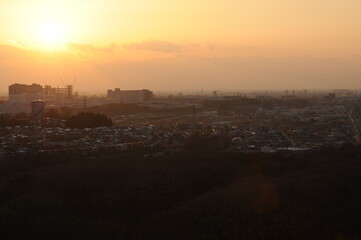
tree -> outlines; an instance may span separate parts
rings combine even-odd
[[[46,117],[50,118],[51,119],[60,118],[60,114],[58,110],[56,109],[52,109],[54,108],[50,109],[46,112]]]
[[[87,112],[83,112],[71,117],[66,121],[66,125],[67,127],[76,128],[89,128],[106,126],[108,127],[113,126],[112,120],[105,115],[103,114],[96,114]]]
[[[62,107],[58,110],[60,110],[60,115],[62,119],[67,119],[71,117],[74,113],[72,109],[68,107]]]

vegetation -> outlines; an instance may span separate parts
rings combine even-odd
[[[359,225],[361,213],[361,148],[348,146],[338,149],[326,149],[320,152],[262,154],[262,153],[245,154],[229,153],[210,148],[194,149],[191,144],[186,150],[175,155],[159,156],[144,158],[144,153],[140,152],[90,158],[78,156],[26,157],[0,160],[0,234],[2,239],[257,239],[359,239],[361,235]]]
[[[227,99],[223,101],[204,101],[205,108],[214,109],[214,110],[223,111],[228,110],[226,111],[240,109],[241,106],[243,111],[248,108],[257,108],[261,107],[263,108],[270,109],[281,106],[284,107],[298,108],[302,108],[306,107],[310,105],[314,99],[301,99],[303,98],[288,99],[266,98],[262,100],[262,97],[258,98],[246,98],[241,97],[237,98],[233,98]]]
[[[66,121],[66,125],[67,127],[76,128],[86,128],[101,127],[105,126],[106,127],[110,127],[113,125],[112,120],[105,115],[103,114],[96,114],[87,112],[83,112],[76,115],[72,116]]]
[[[138,114],[153,113],[169,113],[188,112],[192,112],[192,108],[190,107],[163,107],[161,108],[145,106],[141,106],[137,104],[131,104],[122,103],[118,104],[109,104],[101,106],[97,106],[91,107],[86,110],[89,112],[106,114],[107,116],[122,115]]]
[[[28,114],[24,113],[20,113],[14,116],[6,115],[1,115],[0,113],[0,127],[5,127],[24,126],[29,126],[30,124],[30,118]]]
[[[64,120],[68,119],[72,116],[74,115],[74,111],[71,108],[67,107],[61,107],[58,109],[52,108],[47,110],[45,116],[50,119],[60,119]]]

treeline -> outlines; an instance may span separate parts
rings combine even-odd
[[[86,128],[105,127],[109,127],[113,126],[113,124],[112,120],[105,115],[103,114],[96,114],[89,112],[83,112],[70,117],[70,118],[66,120],[66,126],[72,128]]]
[[[6,127],[23,126],[29,126],[30,124],[30,118],[28,114],[23,113],[19,113],[19,114],[12,116],[13,115],[0,114],[0,127]]]
[[[31,114],[23,113],[19,113],[14,115],[10,114],[0,114],[0,127],[5,127],[24,126],[30,126],[32,123]],[[59,120],[66,120],[68,119],[75,114],[75,111],[68,107],[62,107],[58,109],[49,109],[45,111],[45,119],[54,120],[54,119]]]
[[[33,159],[21,158],[0,161],[0,238],[5,239],[190,239],[356,239],[361,238],[361,231],[359,227],[361,212],[361,148],[354,146],[326,149],[320,152],[288,153],[251,153],[229,153],[211,148],[194,148],[191,144],[187,149],[176,154],[149,157],[145,158],[142,152],[125,153],[89,159],[78,156],[54,159],[40,158]]]
[[[257,99],[249,98],[239,97],[237,98],[227,99],[220,101],[215,101],[207,100],[203,102],[205,108],[209,109],[220,110],[233,110],[239,107],[256,107],[260,106],[261,102]]]
[[[97,106],[91,107],[87,109],[88,112],[99,113],[100,113],[104,114],[108,116],[121,115],[141,114],[148,113],[167,113],[188,112],[192,112],[192,108],[190,107],[163,107],[161,108],[145,106],[141,106],[137,104],[128,104],[122,103],[120,104],[109,104],[101,106]]]
[[[65,127],[76,128],[84,128],[105,127],[109,127],[113,126],[113,121],[104,114],[99,114],[88,112],[83,112],[76,114],[69,108],[62,108],[58,109],[51,109],[46,112],[46,118],[44,122],[43,121],[44,126],[49,126],[49,121],[56,120],[65,120]],[[29,114],[21,113],[14,116],[10,115],[0,115],[0,127],[28,126],[32,124],[31,118]]]
[[[240,97],[238,98],[227,98],[223,101],[212,101],[208,100],[204,101],[205,108],[216,110],[224,111],[234,110],[240,108],[240,107],[245,108],[255,108],[262,107],[268,109],[275,107],[284,107],[301,108],[305,107],[310,106],[312,102],[317,101],[316,99],[306,99],[302,98],[290,99],[266,98],[262,99],[263,98],[246,98]]]
[[[76,113],[74,110],[68,107],[60,107],[59,109],[53,108],[46,110],[45,115],[46,118],[53,119],[57,119],[66,120],[68,119]]]

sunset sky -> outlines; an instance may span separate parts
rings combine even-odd
[[[107,88],[137,89],[148,88],[153,90],[240,89],[361,88],[361,0],[355,0],[221,0],[134,0],[130,1],[120,0],[0,0],[0,93],[6,93],[8,85],[15,82],[61,85],[60,77],[72,84],[75,74],[79,79],[75,87],[79,92],[104,93]]]

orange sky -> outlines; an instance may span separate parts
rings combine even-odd
[[[84,0],[80,1],[68,0],[57,1],[45,0],[1,0],[0,8],[0,93],[4,93],[8,84],[15,82],[61,85],[60,76],[71,82],[76,74],[79,78],[76,88],[84,92],[104,92],[108,88],[120,87],[124,89],[137,88],[148,88],[158,90],[225,89],[344,88],[361,88],[361,1],[357,0],[302,0],[211,0],[192,1],[188,0],[131,0]]]

